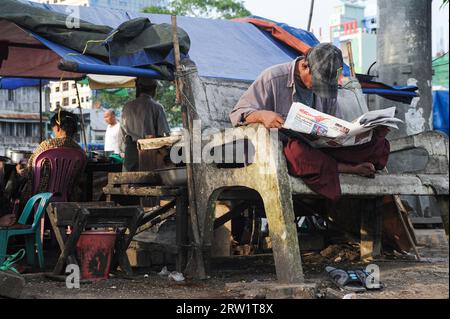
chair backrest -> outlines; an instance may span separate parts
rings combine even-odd
[[[36,195],[35,195],[29,199],[18,221],[18,225],[19,224],[25,225],[34,207],[36,208],[32,225],[32,229],[35,229],[39,224],[41,218],[50,200],[54,193],[41,193]]]
[[[50,175],[48,178],[48,185],[45,191],[57,193],[51,201],[60,201],[64,202],[68,201],[68,196],[70,189],[70,187],[74,180],[76,175],[81,173],[85,166],[87,159],[85,153],[81,150],[73,148],[63,148],[56,148],[44,151],[36,157],[33,164],[34,170],[33,193],[34,194],[38,193],[41,181],[44,176],[43,171],[43,167],[44,163],[48,163],[50,168]]]

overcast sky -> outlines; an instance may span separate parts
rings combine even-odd
[[[284,22],[292,26],[306,29],[307,27],[310,5],[310,0],[244,0],[245,5],[253,14],[281,22]],[[444,9],[440,11],[441,0],[433,0],[433,54],[439,49],[440,43],[439,39],[444,39],[443,50],[448,51],[449,25],[448,26],[449,16],[449,10],[448,6]],[[324,33],[328,34],[329,18],[333,11],[334,6],[339,5],[340,0],[317,0],[315,3],[315,8],[312,26],[313,30],[317,34],[320,27],[322,27]],[[366,15],[376,15],[377,11],[376,0],[366,0]]]

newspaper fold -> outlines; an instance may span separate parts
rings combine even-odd
[[[301,103],[293,103],[282,130],[285,134],[299,138],[305,141],[314,147],[320,148],[329,147],[333,148],[359,145],[367,143],[372,139],[373,133],[373,129],[379,126],[386,126],[391,128],[398,129],[398,123],[403,123],[403,121],[395,117],[396,107],[368,112],[351,122],[346,121],[318,111]]]

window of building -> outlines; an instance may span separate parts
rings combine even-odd
[[[72,88],[75,89],[76,89],[76,83],[72,83]]]
[[[76,99],[74,97],[72,100],[72,104],[76,104]]]
[[[27,123],[25,127],[25,136],[28,137],[32,137],[33,135],[33,128],[34,124],[32,123]]]
[[[6,125],[6,136],[14,136],[14,123],[5,123]]]
[[[57,101],[56,104],[56,108],[59,108],[61,106],[60,101]]]
[[[17,123],[16,126],[16,131],[17,137],[24,137],[25,135],[25,124],[23,123]]]
[[[68,106],[69,104],[69,98],[67,97],[65,98],[63,98],[63,106]]]
[[[14,90],[8,90],[8,101],[14,101]]]
[[[60,87],[58,86],[56,87],[55,88],[55,92],[60,92]]]
[[[70,83],[66,82],[64,83],[63,84],[63,91],[68,91],[69,89],[69,84]]]
[[[84,102],[84,97],[81,97],[81,102]]]
[[[89,97],[87,95],[86,100],[86,102],[89,102]]]

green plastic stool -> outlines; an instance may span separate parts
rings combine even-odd
[[[41,236],[41,229],[40,225],[42,217],[53,193],[40,193],[30,198],[27,203],[19,219],[17,224],[10,227],[0,227],[0,265],[3,263],[6,257],[8,242],[10,237],[22,235],[25,236],[26,250],[27,264],[34,265],[35,248],[37,247],[39,265],[41,269],[44,269],[44,260]],[[33,208],[37,206],[33,222],[31,226],[26,224],[29,217],[33,210]]]

